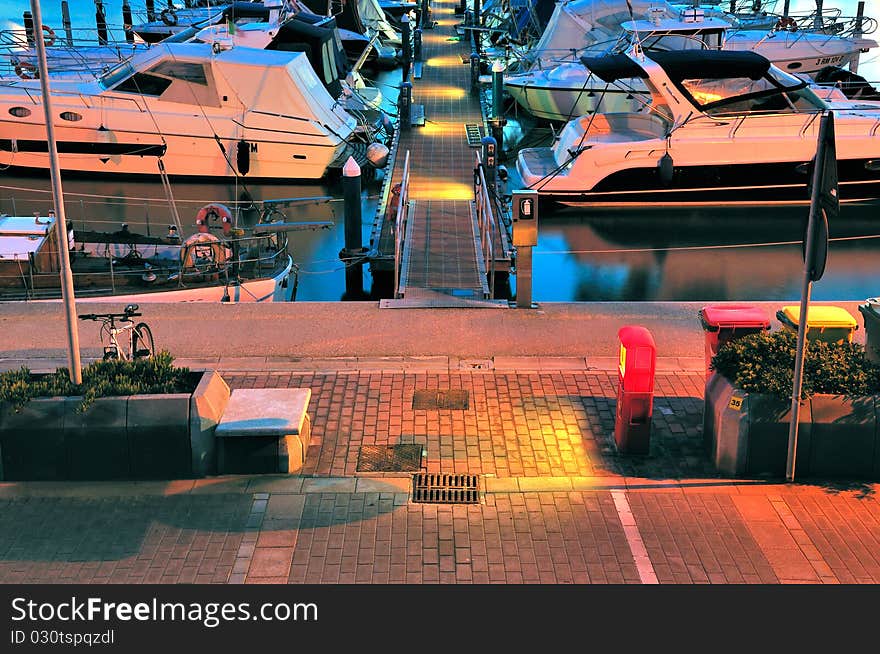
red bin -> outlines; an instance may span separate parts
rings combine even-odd
[[[619,366],[619,378],[615,427],[615,441],[619,452],[632,454],[648,454],[650,442],[651,425],[656,357],[656,347],[652,335],[646,328],[639,326],[625,326],[619,330],[618,336],[620,343]]]
[[[711,375],[710,367],[711,361],[721,345],[750,334],[770,329],[770,319],[762,308],[753,305],[741,304],[718,304],[705,306],[699,312],[700,321],[705,332],[705,368],[707,381]]]

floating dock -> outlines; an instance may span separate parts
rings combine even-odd
[[[478,162],[481,133],[488,133],[479,95],[470,93],[471,36],[457,34],[453,1],[432,2],[433,25],[421,32],[423,60],[414,62],[413,75],[401,75],[413,83],[410,125],[399,123],[394,145],[393,170],[386,180],[372,232],[370,265],[373,277],[390,277],[394,289],[391,299],[381,301],[383,307],[506,306],[505,291],[512,264],[512,254],[503,199],[498,198],[493,185],[487,185]]]

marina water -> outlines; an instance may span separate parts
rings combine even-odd
[[[801,242],[807,206],[787,207],[647,209],[579,209],[542,216],[539,243],[534,252],[533,294],[536,301],[639,301],[798,300],[802,275]],[[250,199],[333,197],[329,200],[280,208],[290,221],[330,220],[336,224],[332,229],[291,233],[291,252],[300,269],[297,301],[339,301],[344,293],[344,267],[337,256],[344,245],[342,194],[338,184],[250,185],[246,179],[238,184],[174,183],[172,188],[186,235],[194,230],[195,214],[204,203],[220,202],[247,207]],[[860,300],[880,294],[880,205],[843,205],[840,219],[830,226],[832,240],[826,274],[813,288],[814,300]],[[63,177],[68,219],[78,227],[112,230],[125,221],[133,231],[162,235],[171,221],[168,205],[160,182],[87,180]],[[14,177],[0,172],[0,212],[26,215],[51,208],[49,177]],[[0,29],[21,28],[21,14],[30,8],[29,0],[5,0]],[[74,28],[94,29],[94,3],[83,0],[69,3]],[[375,184],[364,187],[363,242],[367,245],[379,190]],[[880,48],[863,55],[858,72],[870,81],[880,80]],[[375,76],[389,108],[393,106],[400,74],[396,70]],[[42,8],[44,23],[61,32],[60,0],[43,0]],[[103,3],[114,37],[121,39],[121,0]],[[843,16],[855,16],[857,0],[825,0],[826,8],[840,8]],[[815,7],[813,0],[791,0],[791,12],[807,11]],[[255,209],[244,209],[240,217],[246,226],[260,218]],[[868,1],[865,14],[875,17],[877,7]],[[369,289],[372,281],[365,266],[365,288]],[[431,162],[417,162],[413,165],[431,166]]]

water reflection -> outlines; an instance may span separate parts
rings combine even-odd
[[[300,268],[297,300],[335,301],[342,298],[345,286],[344,269],[338,255],[344,244],[342,193],[338,181],[315,184],[277,184],[269,185],[247,184],[172,183],[171,190],[180,218],[184,238],[196,231],[194,222],[198,209],[206,203],[220,202],[238,210],[239,224],[247,228],[256,223],[260,216],[259,201],[283,198],[320,198],[303,204],[299,203],[279,207],[287,222],[330,221],[335,225],[330,229],[290,232],[289,251]],[[116,231],[121,223],[127,223],[132,231],[152,235],[164,235],[173,220],[171,207],[160,182],[104,179],[99,182],[81,178],[70,178],[62,176],[67,218],[77,228]],[[51,183],[41,176],[23,177],[2,176],[0,180],[0,213],[28,215],[38,211],[44,216],[52,207]],[[378,193],[377,182],[368,183],[365,179],[362,236],[364,245],[368,244]],[[365,288],[370,289],[369,274],[365,271]]]
[[[631,210],[599,210],[562,212],[542,220],[538,247],[534,251],[535,266],[534,297],[544,301],[585,301],[650,300],[685,301],[720,300],[794,300],[799,298],[803,267],[800,244],[807,207],[781,208],[655,210],[648,213]],[[814,286],[813,297],[818,300],[860,300],[880,293],[880,238],[856,238],[880,235],[876,205],[843,205],[840,219],[830,226],[831,238],[827,271],[821,282]]]

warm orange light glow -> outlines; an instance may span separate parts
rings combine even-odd
[[[464,128],[462,122],[454,122],[434,121],[428,120],[423,127],[419,128],[419,132],[424,136],[431,137],[440,137],[453,135],[464,138]]]
[[[447,55],[445,56],[431,57],[425,62],[427,66],[435,67],[463,66],[461,59],[458,55]]]
[[[444,44],[451,43],[449,35],[443,34],[427,34],[423,33],[422,40],[424,44],[431,43],[435,43]]]
[[[691,94],[699,104],[704,105],[720,100],[724,97],[722,95],[705,91],[701,91],[693,89],[689,89]]]
[[[441,19],[436,21],[437,25],[440,26],[449,26],[457,24],[458,20],[457,22],[455,19]]]
[[[473,190],[472,186],[463,183],[439,179],[431,179],[419,180],[413,179],[410,184],[410,197],[414,199],[439,200],[473,200]]]
[[[418,87],[416,91],[418,97],[444,98],[447,99],[460,99],[466,96],[465,90],[461,88],[427,84]]]

